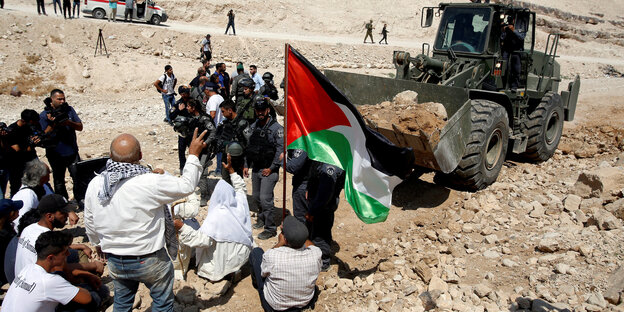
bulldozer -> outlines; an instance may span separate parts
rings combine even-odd
[[[421,53],[413,57],[407,51],[394,51],[392,60],[397,71],[393,78],[330,70],[323,71],[329,80],[355,105],[371,105],[389,101],[398,93],[408,90],[417,92],[419,102],[437,102],[443,105],[448,115],[448,121],[439,132],[439,140],[432,141],[403,131],[398,126],[378,126],[374,120],[365,120],[368,126],[376,130],[398,146],[411,147],[415,154],[415,168],[442,172],[459,188],[475,191],[482,189],[495,182],[505,161],[512,153],[529,162],[541,162],[553,157],[561,138],[564,121],[573,121],[581,80],[578,75],[568,84],[567,89],[559,92],[560,66],[556,59],[560,34],[548,34],[544,52],[535,50],[536,16],[531,10],[500,3],[440,3],[438,7],[422,7],[421,28],[430,27],[435,17],[439,19],[439,25],[433,45],[423,43]],[[509,36],[516,36],[515,44],[509,44]]]

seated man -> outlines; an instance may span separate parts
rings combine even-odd
[[[283,223],[283,231],[279,235],[277,244],[265,253],[261,248],[254,248],[251,253],[250,262],[252,269],[252,280],[254,287],[258,290],[262,306],[265,311],[281,311],[293,308],[305,308],[312,307],[314,303],[316,281],[321,270],[322,263],[321,259],[322,253],[320,249],[312,244],[308,239],[308,231],[305,225],[292,216],[287,216]]]
[[[58,304],[67,304],[73,301],[83,305],[91,303],[92,297],[86,289],[74,286],[58,274],[52,273],[65,265],[69,246],[72,241],[72,235],[56,231],[48,231],[40,235],[35,244],[35,249],[37,256],[37,261],[28,265],[17,275],[15,280],[11,285],[2,304],[2,311],[55,311]]]
[[[37,262],[37,257],[34,244],[40,235],[45,232],[51,231],[55,228],[62,228],[65,226],[69,212],[72,208],[62,195],[52,194],[43,197],[37,208],[39,212],[40,218],[39,222],[27,226],[22,232],[18,240],[18,245],[15,257],[15,276],[17,276],[22,269],[31,264]],[[74,263],[76,267],[88,271],[92,271],[101,274],[103,270],[103,264],[96,261],[89,263]],[[82,250],[87,257],[90,258],[92,250],[84,244],[73,244],[69,247],[74,250]],[[74,255],[75,260],[69,262],[78,262],[78,256],[76,252]]]
[[[249,209],[246,197],[246,185],[243,179],[237,174],[232,166],[231,155],[227,155],[227,164],[223,164],[224,170],[228,170],[234,187],[223,180],[219,180],[211,197],[206,218],[199,230],[195,230],[180,219],[175,219],[174,224],[180,232],[179,239],[181,244],[196,248],[196,256],[198,269],[196,274],[211,281],[219,281],[231,273],[235,273],[248,261],[252,246],[252,233]]]

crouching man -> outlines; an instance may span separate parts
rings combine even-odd
[[[16,277],[10,287],[2,304],[2,311],[46,311],[53,312],[59,304],[68,304],[72,302],[82,305],[90,304],[92,300],[90,293],[84,288],[74,286],[60,275],[52,273],[65,266],[66,259],[69,254],[69,246],[72,241],[72,235],[58,231],[48,231],[40,234],[34,246],[38,257],[36,262],[25,267]]]
[[[320,249],[312,244],[308,237],[308,231],[305,225],[292,216],[287,216],[283,223],[283,230],[279,235],[277,244],[265,253],[261,248],[253,248],[250,257],[250,263],[252,267],[252,280],[254,287],[258,290],[262,306],[265,311],[284,311],[292,308],[299,309],[313,308],[315,302],[316,282],[321,270],[322,263],[321,259],[322,253]]]

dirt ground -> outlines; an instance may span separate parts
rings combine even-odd
[[[511,159],[506,162],[496,183],[480,193],[459,192],[444,182],[444,176],[430,172],[406,180],[394,190],[392,211],[385,223],[363,225],[342,197],[334,225],[335,257],[329,272],[321,273],[318,284],[321,291],[315,311],[422,311],[430,298],[440,311],[503,311],[523,308],[536,309],[541,299],[554,307],[579,311],[624,310],[623,306],[606,302],[611,278],[624,260],[622,213],[624,181],[620,181],[624,144],[624,80],[616,74],[624,71],[624,2],[616,0],[596,2],[590,6],[578,0],[552,1],[531,0],[519,3],[539,11],[536,49],[544,49],[548,31],[563,33],[558,52],[562,78],[559,91],[578,73],[582,82],[575,120],[565,124],[560,147],[552,159],[538,165]],[[134,134],[142,144],[144,161],[178,175],[177,138],[171,127],[162,121],[165,107],[152,84],[170,63],[180,83],[187,83],[196,75],[199,40],[208,32],[213,33],[213,64],[224,60],[230,73],[236,61],[257,65],[260,72],[271,71],[277,85],[283,79],[284,43],[290,43],[320,69],[328,68],[384,76],[395,74],[391,59],[393,50],[405,50],[418,55],[423,42],[431,42],[435,29],[419,29],[421,6],[437,5],[437,1],[366,1],[362,2],[234,0],[210,7],[201,1],[171,0],[162,3],[171,19],[162,26],[107,22],[87,17],[69,21],[55,15],[48,2],[48,16],[38,16],[33,1],[5,0],[5,9],[0,11],[0,107],[0,120],[11,124],[25,107],[41,111],[45,94],[55,87],[65,89],[68,102],[77,110],[85,129],[77,135],[82,159],[106,155],[112,138],[123,132]],[[258,297],[247,271],[242,280],[219,299],[204,301],[194,282],[176,282],[176,311],[261,311]],[[375,19],[376,33],[385,21],[389,25],[389,45],[362,45],[363,26],[370,17]],[[275,190],[275,206],[292,207],[290,177],[286,177],[286,201],[282,189],[282,177]],[[578,178],[584,174],[598,177],[604,187],[588,196]],[[225,14],[232,7],[237,13],[237,36],[224,36]],[[99,27],[103,32],[109,55],[93,55]],[[144,288],[137,311],[149,311],[151,300]],[[197,293],[189,300],[179,295],[186,286]],[[263,249],[271,248],[276,240],[256,241]],[[25,95],[12,98],[8,92],[15,86]],[[598,223],[607,213],[618,218]],[[44,151],[38,148],[38,155],[46,162]]]

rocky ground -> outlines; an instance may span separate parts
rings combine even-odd
[[[564,311],[624,311],[622,292],[624,253],[623,241],[624,195],[624,123],[620,117],[624,113],[622,36],[624,9],[620,0],[603,1],[589,7],[576,0],[548,1],[520,2],[538,12],[540,28],[536,36],[536,46],[543,50],[548,31],[564,32],[559,48],[563,87],[578,73],[583,79],[575,121],[565,124],[563,137],[554,158],[536,165],[512,158],[506,162],[497,182],[482,192],[470,193],[455,190],[439,175],[428,173],[410,178],[395,189],[391,214],[384,224],[363,225],[343,199],[338,210],[334,230],[336,256],[329,272],[320,274],[318,285],[321,291],[315,311],[420,311],[434,309],[441,311]],[[66,90],[68,102],[76,108],[86,128],[77,136],[83,159],[106,155],[111,138],[122,132],[134,133],[141,141],[145,162],[177,174],[176,134],[163,121],[162,101],[151,85],[170,62],[180,82],[191,81],[196,71],[198,42],[208,29],[222,29],[218,19],[231,5],[238,13],[239,36],[213,35],[214,61],[225,61],[229,71],[238,59],[275,73],[277,84],[283,76],[283,43],[290,42],[316,66],[387,76],[394,74],[391,58],[393,50],[408,50],[416,55],[423,41],[431,41],[432,29],[420,31],[418,24],[421,5],[406,1],[396,4],[384,3],[393,46],[361,45],[361,16],[374,16],[375,3],[352,6],[324,0],[311,4],[295,1],[231,1],[210,10],[198,10],[198,2],[172,0],[162,4],[173,16],[165,27],[105,22],[92,19],[64,20],[54,16],[38,17],[34,5],[8,0],[4,10],[0,10],[0,63],[4,70],[0,80],[0,121],[13,122],[24,108],[42,109],[43,95],[55,86]],[[176,311],[261,311],[257,295],[247,269],[235,285],[205,283],[191,270],[186,281],[175,283]],[[102,28],[110,57],[93,55],[98,28]],[[151,300],[146,289],[141,288],[135,311],[150,311]],[[289,195],[283,203],[281,181],[276,188],[276,207],[291,206]],[[8,92],[15,86],[24,95],[12,98]],[[256,241],[262,248],[270,248],[276,241]],[[330,14],[323,8],[337,6]],[[45,162],[43,150],[37,151]],[[81,225],[74,232],[81,234]]]

